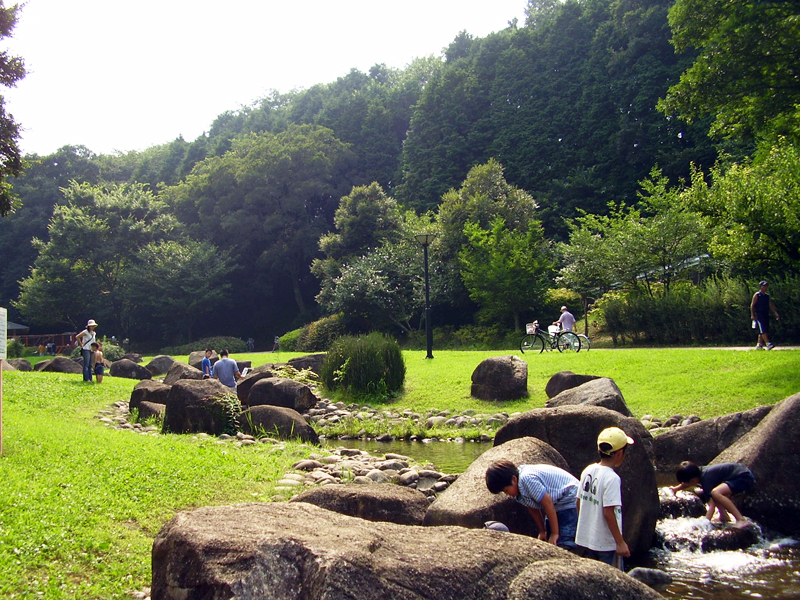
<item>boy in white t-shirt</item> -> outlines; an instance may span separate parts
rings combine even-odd
[[[577,503],[579,513],[575,542],[583,551],[583,555],[622,568],[622,557],[630,557],[630,551],[622,535],[622,510],[621,481],[614,469],[620,466],[624,460],[627,446],[633,444],[634,440],[626,435],[620,428],[612,427],[603,430],[598,436],[597,443],[600,461],[586,467],[581,475]]]

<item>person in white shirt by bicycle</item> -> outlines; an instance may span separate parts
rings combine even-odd
[[[559,325],[562,332],[572,332],[575,324],[576,320],[573,314],[569,312],[566,306],[562,306],[560,310],[562,314],[558,320],[552,323],[554,325]]]

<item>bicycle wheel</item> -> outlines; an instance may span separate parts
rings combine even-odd
[[[520,343],[520,349],[523,354],[527,351],[535,353],[541,353],[544,349],[544,341],[541,336],[531,334],[523,337]]]
[[[579,352],[581,348],[581,341],[577,335],[571,332],[566,332],[559,335],[557,341],[557,345],[559,352],[572,352],[570,351]]]
[[[591,343],[589,338],[586,335],[582,334],[577,334],[579,339],[580,339],[581,345],[581,350],[589,351]]]

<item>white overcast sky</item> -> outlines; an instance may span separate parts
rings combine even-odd
[[[317,0],[136,0],[26,0],[12,38],[0,41],[0,49],[7,49],[24,59],[29,74],[14,88],[0,88],[6,99],[6,108],[24,128],[21,149],[26,153],[48,154],[67,144],[84,145],[96,153],[127,152],[165,143],[181,135],[189,142],[207,130],[217,115],[250,104],[274,89],[284,92],[330,82],[356,68],[364,72],[377,62],[401,69],[418,56],[437,55],[464,29],[477,38],[505,28],[515,16],[523,25],[526,0],[340,0],[336,2]]]

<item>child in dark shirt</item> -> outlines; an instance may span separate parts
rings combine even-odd
[[[703,492],[697,494],[708,506],[707,519],[712,520],[715,510],[719,510],[720,520],[724,522],[731,520],[728,513],[733,515],[737,524],[746,524],[746,520],[731,499],[731,495],[749,490],[752,486],[755,480],[751,471],[741,463],[722,463],[705,467],[701,467],[690,461],[684,461],[678,467],[676,475],[679,485],[669,488],[674,492],[684,489],[700,486]]]

